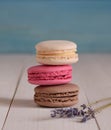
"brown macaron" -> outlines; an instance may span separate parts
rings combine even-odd
[[[77,102],[78,104],[78,98],[79,88],[76,84],[68,83],[70,84],[57,85],[53,86],[55,85],[51,86],[38,86],[35,88],[35,92],[34,99],[35,103],[41,106],[50,107],[68,107],[76,104]]]

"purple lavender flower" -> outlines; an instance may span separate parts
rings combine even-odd
[[[80,106],[84,109],[83,110],[87,108],[88,107],[84,104],[83,104]]]
[[[79,111],[78,108],[72,108],[73,112],[73,116],[77,116]]]
[[[70,109],[66,110],[66,113],[65,113],[69,119],[70,118],[73,116],[73,112],[71,107]]]
[[[54,109],[51,113],[51,117],[53,118],[56,117],[56,111]]]
[[[84,116],[81,121],[82,122],[86,122],[87,120],[88,119]]]
[[[90,119],[94,118],[95,116],[94,110],[90,107],[89,107],[84,104],[83,105],[82,104],[80,108],[82,109],[80,109],[71,107],[72,108],[64,108],[56,109],[52,111],[51,116],[51,117],[55,118],[53,117],[60,117],[58,118],[66,117],[70,118],[74,117],[72,118],[76,117],[80,117],[81,119],[80,123],[81,122],[85,122]]]

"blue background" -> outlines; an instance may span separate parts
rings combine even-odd
[[[43,0],[41,1],[38,0],[34,1],[21,1],[17,2],[13,1],[7,1],[9,0],[5,1],[0,1],[0,53],[35,53],[35,47],[34,49],[35,44],[39,42],[44,40],[57,39],[61,39],[75,41],[78,45],[78,51],[81,53],[86,52],[95,53],[99,52],[103,53],[107,52],[111,52],[111,2],[107,0],[96,0],[93,1],[89,0],[68,0],[70,1],[63,0],[54,2],[54,1]]]

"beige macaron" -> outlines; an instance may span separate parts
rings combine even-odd
[[[39,43],[35,46],[37,54],[36,53],[37,62],[42,64],[51,65],[60,65],[69,64],[76,63],[78,60],[77,47],[76,43],[72,42],[73,41],[59,40],[51,40],[47,41],[44,41]]]
[[[60,85],[50,86],[38,86],[35,88],[35,92],[34,99],[35,103],[41,106],[50,107],[68,107],[76,104],[77,102],[78,104],[78,100],[79,88],[76,84],[69,83],[67,84]]]

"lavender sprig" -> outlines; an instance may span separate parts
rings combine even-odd
[[[111,100],[111,97],[109,97],[107,98],[101,99],[97,101],[93,102],[92,103],[88,105],[83,104],[79,107],[81,108],[72,108],[74,107],[67,108],[55,109],[52,111],[51,112],[51,117],[60,117],[58,118],[64,117],[73,118],[71,117],[75,118],[79,118],[80,120],[80,122],[86,122],[86,121],[91,119],[94,118],[95,118],[95,114],[98,112],[99,112],[104,109],[108,107],[111,107],[111,103],[109,103],[94,109],[91,108],[91,106],[96,105],[102,102]]]
[[[81,118],[80,122],[86,122],[86,121],[95,117],[95,113],[93,109],[91,107],[87,106],[84,104],[79,107],[81,108],[75,108],[71,107],[69,108],[65,108],[55,109],[51,111],[51,117],[56,118],[54,117],[58,118],[56,117],[62,118],[63,117],[74,118],[78,117]]]

